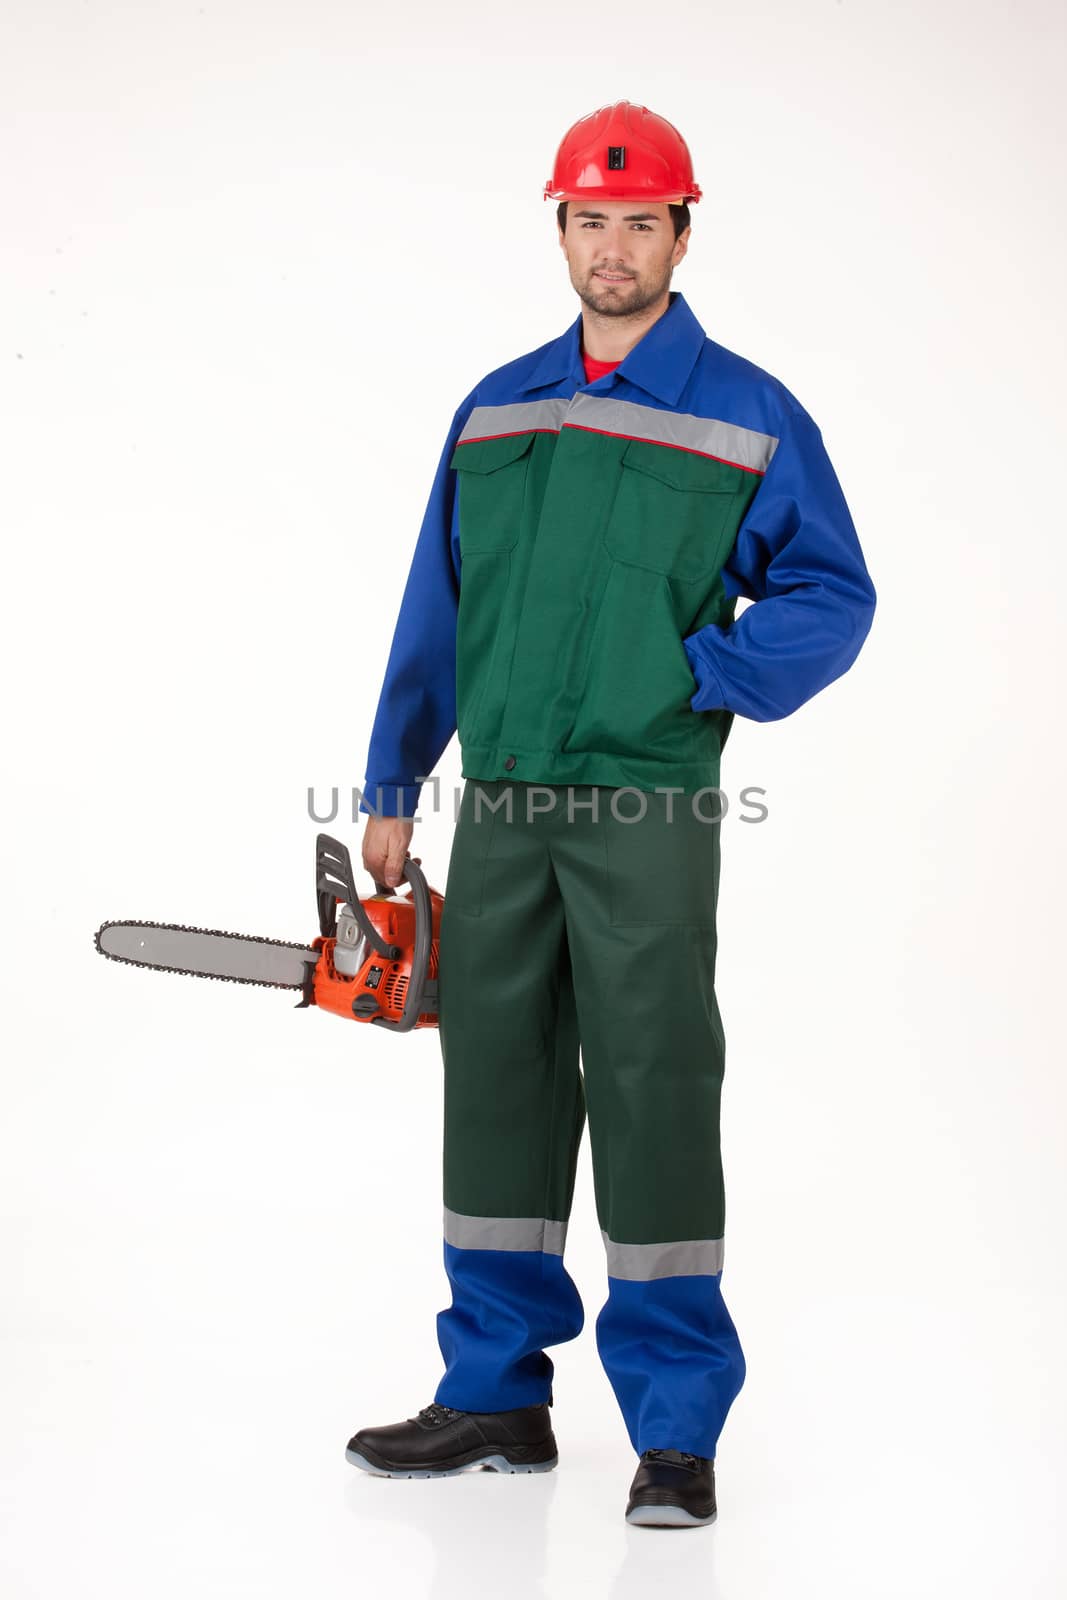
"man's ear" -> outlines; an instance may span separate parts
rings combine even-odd
[[[691,225],[687,225],[676,240],[671,260],[672,265],[677,265],[684,257],[687,251],[691,233]]]

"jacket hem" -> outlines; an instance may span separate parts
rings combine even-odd
[[[720,763],[717,756],[689,762],[665,761],[629,756],[625,757],[596,752],[525,751],[493,746],[461,746],[463,778],[484,780],[635,789],[646,792],[669,788],[689,793],[705,788],[718,789],[720,781]]]

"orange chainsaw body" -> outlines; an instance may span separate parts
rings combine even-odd
[[[376,1015],[396,1024],[403,1015],[415,945],[416,909],[411,893],[406,897],[382,894],[361,899],[362,909],[383,940],[400,948],[401,955],[391,961],[372,948],[354,974],[348,977],[333,964],[337,938],[317,936],[310,946],[321,953],[313,975],[313,1002],[322,1009],[357,1020],[373,1020]],[[427,977],[437,980],[441,913],[444,901],[441,894],[430,888],[429,893],[432,915],[432,938]],[[437,1011],[420,1013],[414,1027],[438,1026]]]

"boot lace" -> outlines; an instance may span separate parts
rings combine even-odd
[[[679,1464],[694,1470],[698,1468],[699,1458],[694,1454],[671,1449],[662,1449],[650,1448],[644,1452],[646,1459],[664,1460],[674,1464]]]
[[[452,1420],[460,1414],[454,1409],[434,1402],[420,1410],[417,1419],[431,1426],[439,1426]]]

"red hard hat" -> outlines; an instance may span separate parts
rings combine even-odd
[[[584,116],[569,129],[558,148],[552,177],[545,185],[543,198],[556,200],[587,199],[619,200],[642,199],[651,202],[682,203],[701,199],[701,189],[693,180],[691,154],[680,132],[663,117],[623,99]]]

